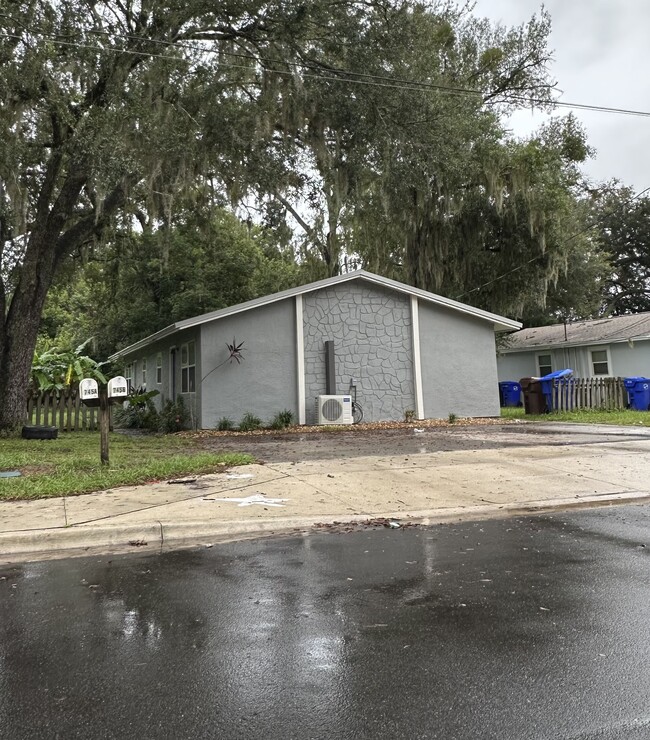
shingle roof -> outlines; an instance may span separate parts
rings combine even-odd
[[[175,323],[123,349],[109,357],[111,361],[139,350],[148,345],[178,331],[256,308],[288,298],[326,288],[336,284],[359,279],[431,302],[492,323],[495,331],[505,331],[520,328],[522,323],[428,292],[363,270],[359,270],[283,291]]]
[[[650,313],[639,313],[641,314],[628,315],[569,323],[563,324],[523,329],[508,336],[507,345],[502,351],[511,352],[542,347],[587,345],[645,339],[650,339]]]

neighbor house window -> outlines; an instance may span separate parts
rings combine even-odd
[[[147,360],[146,358],[142,360],[142,387],[146,389],[147,375]]]
[[[547,375],[553,371],[552,364],[552,359],[551,354],[541,354],[537,356],[538,363],[539,377]]]
[[[195,392],[195,342],[190,342],[181,346],[181,393],[191,393]]]
[[[601,350],[592,350],[591,354],[592,374],[595,376],[605,376],[609,375],[609,361],[607,349]]]
[[[156,384],[161,385],[162,383],[162,353],[158,353],[156,360]]]

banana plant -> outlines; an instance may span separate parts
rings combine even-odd
[[[83,353],[92,338],[73,349],[64,349],[53,347],[40,353],[35,353],[32,365],[32,386],[40,392],[59,391],[76,386],[84,378],[92,378],[101,383],[106,383],[107,379],[100,368],[107,362],[98,362]]]

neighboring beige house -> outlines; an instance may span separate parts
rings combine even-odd
[[[542,376],[551,372],[567,368],[572,369],[576,377],[620,377],[641,376],[650,377],[650,313],[644,313],[524,329],[507,336],[506,345],[498,350],[497,364],[499,381],[518,380],[523,377]]]

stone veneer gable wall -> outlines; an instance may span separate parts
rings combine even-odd
[[[305,361],[306,423],[317,423],[315,398],[326,391],[325,366],[325,341],[335,341],[337,394],[347,393],[351,376],[357,379],[357,398],[364,410],[364,421],[403,419],[405,409],[415,409],[413,371],[412,326],[409,297],[396,292],[375,287],[357,280],[353,283],[345,283],[304,295],[303,314]]]

